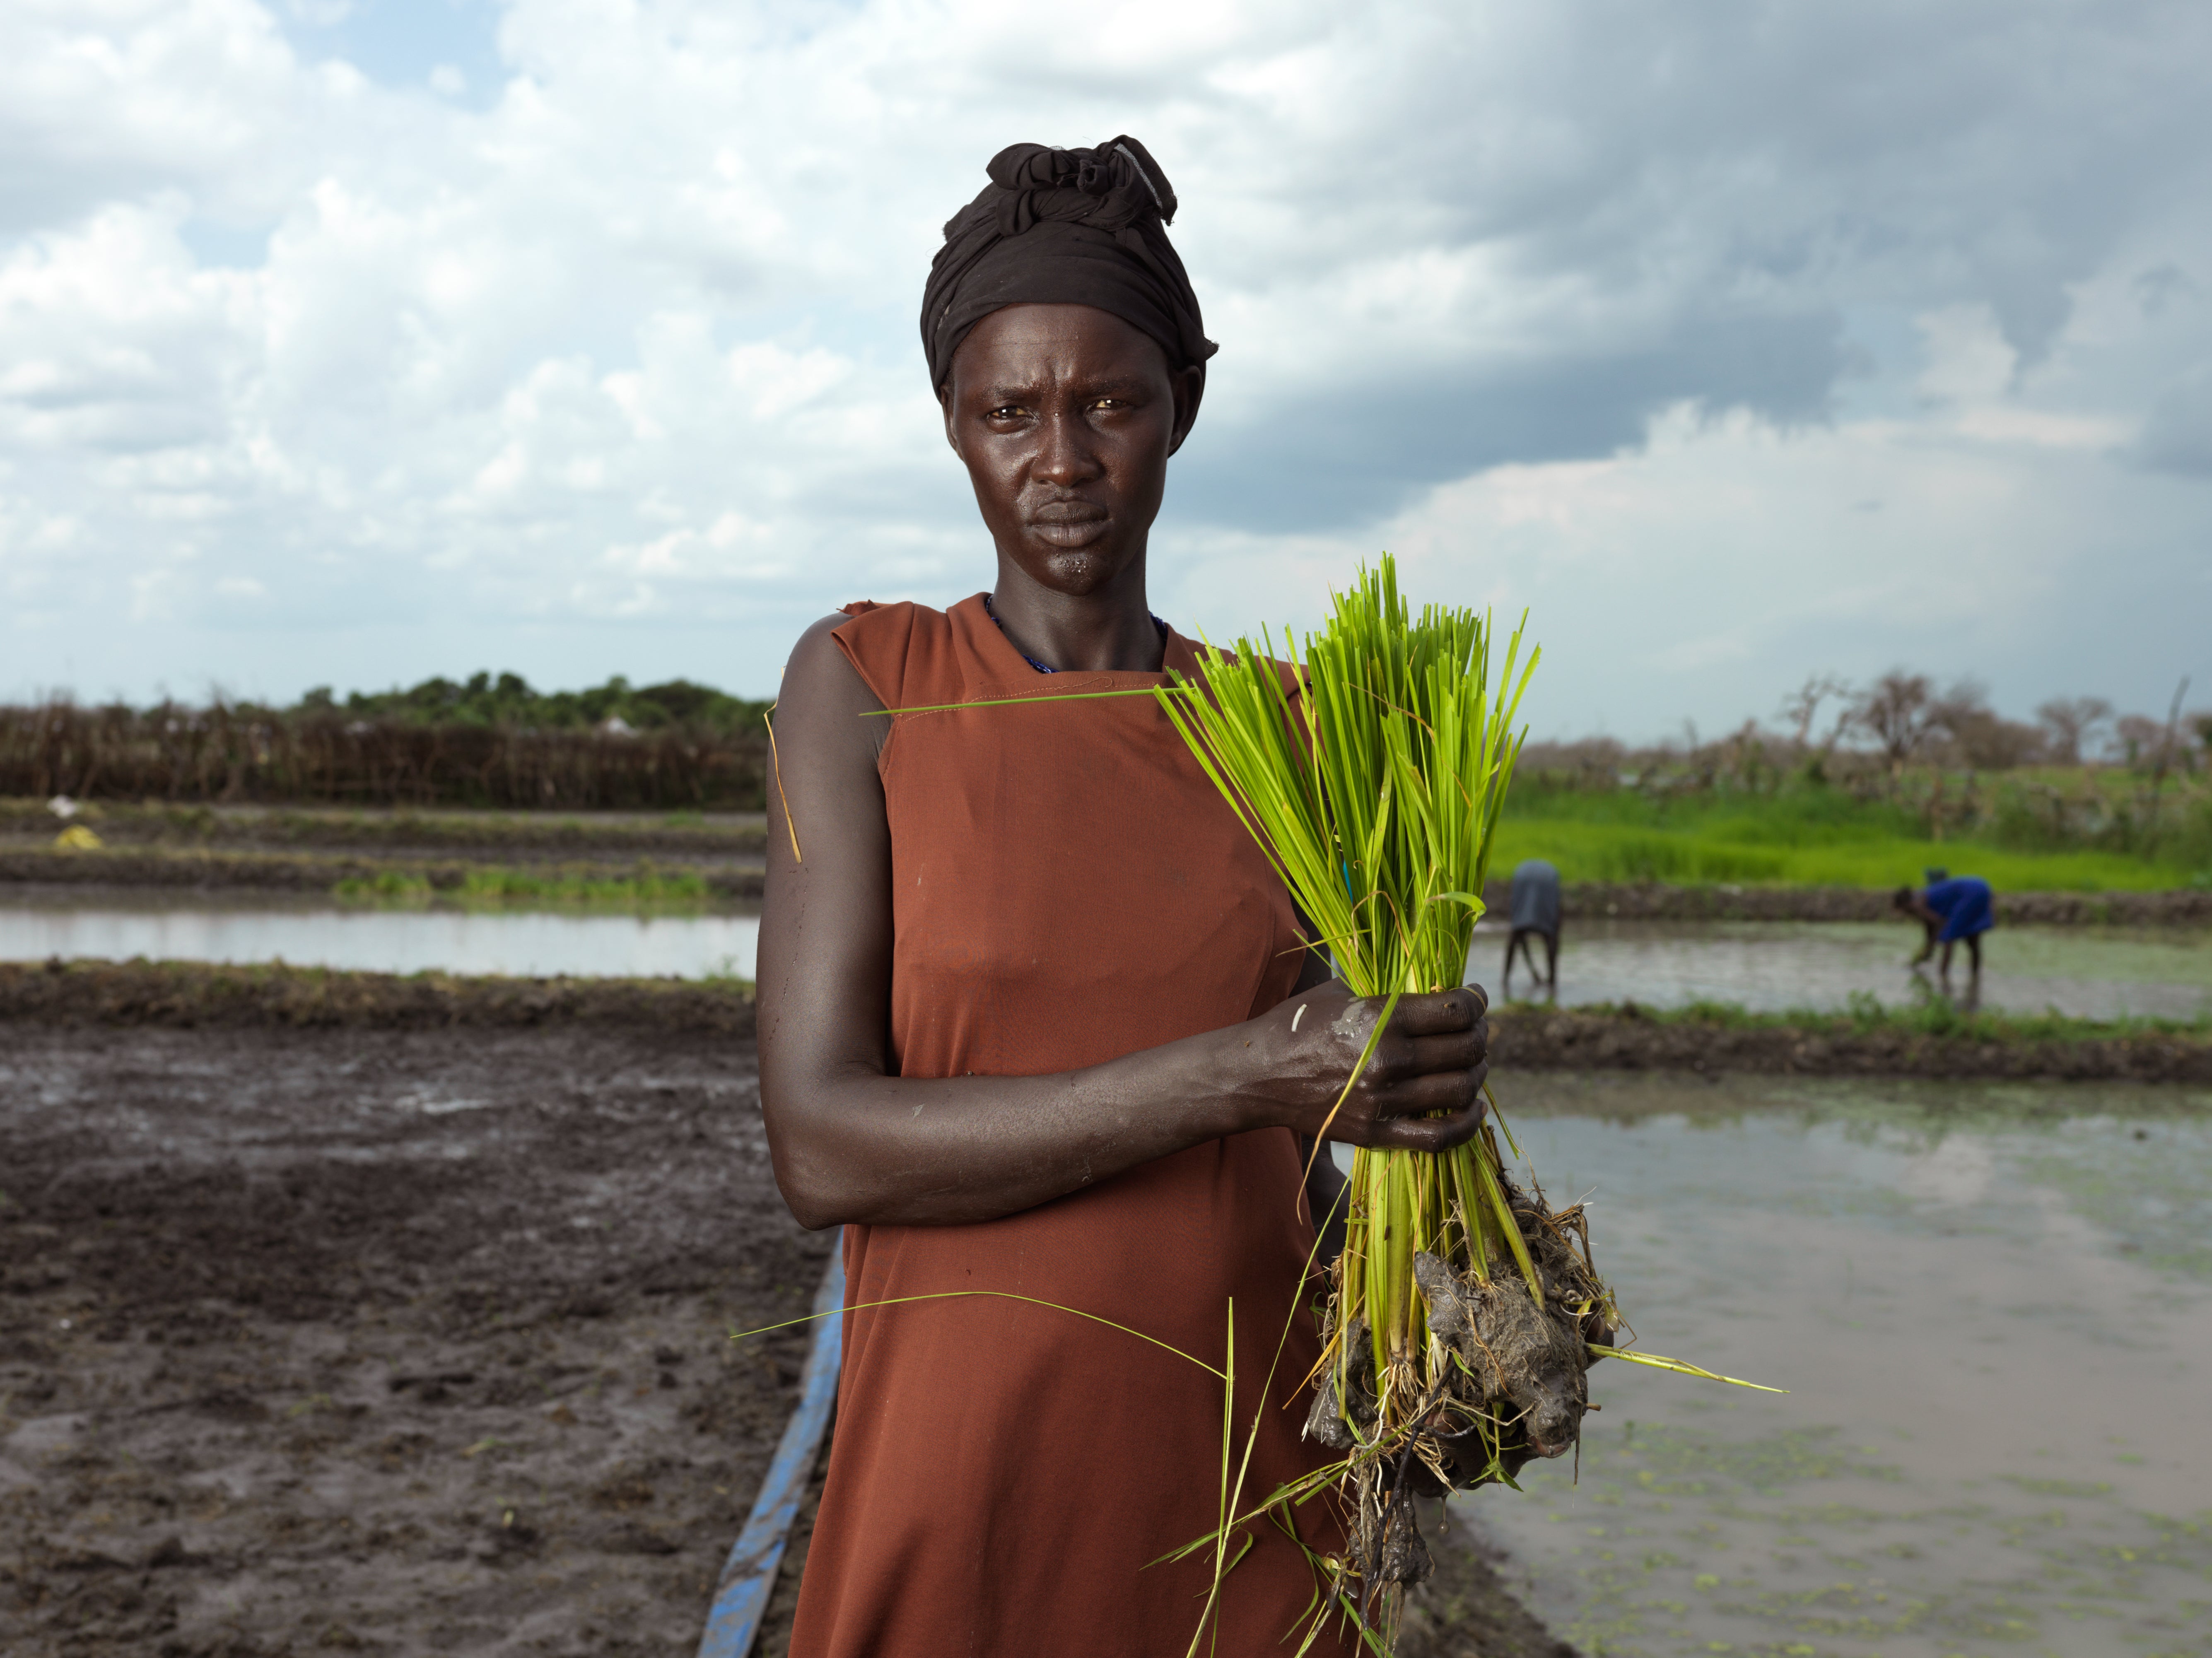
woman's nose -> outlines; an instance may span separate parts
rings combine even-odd
[[[1064,487],[1091,479],[1103,470],[1089,441],[1090,433],[1081,420],[1066,415],[1050,417],[1042,423],[1039,451],[1032,470],[1036,477]]]

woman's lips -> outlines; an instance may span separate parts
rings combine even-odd
[[[1097,538],[1108,526],[1110,516],[1104,508],[1092,502],[1054,502],[1040,507],[1030,514],[1029,523],[1031,533],[1040,540],[1058,546],[1079,546]]]

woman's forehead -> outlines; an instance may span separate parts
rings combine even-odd
[[[1117,375],[1152,384],[1167,377],[1166,351],[1152,337],[1114,314],[1092,307],[1069,303],[1025,303],[1003,307],[979,321],[956,350],[954,380],[966,386],[985,381],[1018,383]]]

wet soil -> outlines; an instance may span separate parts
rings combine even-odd
[[[1555,1636],[1504,1587],[1504,1576],[1511,1568],[1504,1552],[1447,1513],[1431,1523],[1425,1514],[1422,1524],[1435,1567],[1432,1576],[1407,1594],[1395,1658],[1578,1658],[1577,1649]]]
[[[533,1030],[105,1029],[15,1022],[0,1034],[0,1651],[251,1658],[313,1652],[667,1654],[695,1647],[716,1570],[738,1530],[795,1399],[804,1332],[732,1344],[726,1333],[805,1310],[830,1240],[799,1231],[773,1191],[757,1113],[750,1042],[702,1033]]]
[[[0,1034],[14,1021],[85,1023],[118,1027],[434,1029],[454,1028],[647,1030],[745,1038],[755,1028],[750,987],[738,981],[399,975],[265,966],[90,962],[41,965],[0,963]],[[1991,1018],[1934,1033],[1905,1018],[1781,1015],[1756,1019],[1705,1018],[1694,1012],[1655,1016],[1638,1008],[1561,1010],[1518,1005],[1493,1010],[1492,1049],[1497,1071],[1668,1071],[1683,1072],[2197,1082],[2212,1081],[2212,1043],[2194,1034],[2070,1022],[2064,1035],[2036,1035]]]
[[[160,847],[71,850],[44,846],[11,847],[0,841],[0,887],[156,889],[233,893],[330,893],[347,883],[374,884],[388,878],[428,888],[432,893],[460,892],[473,874],[489,868],[521,868],[535,877],[602,883],[664,881],[673,876],[696,876],[708,900],[732,902],[757,900],[763,891],[763,865],[758,853],[732,853],[720,859],[665,854],[646,858],[544,856],[529,862],[527,853],[501,851],[498,859],[387,856],[356,850],[291,852]]]
[[[1966,1023],[1942,1035],[1917,1028],[1908,1017],[1883,1022],[1846,1016],[1778,1016],[1761,1021],[1703,1018],[1693,1012],[1656,1017],[1629,1004],[1619,1009],[1569,1010],[1517,1006],[1493,1011],[1491,1052],[1495,1071],[1632,1070],[1998,1079],[2033,1078],[2167,1083],[2212,1082],[2212,1044],[2198,1035],[2144,1030],[2040,1038],[2005,1035],[2002,1025]]]
[[[537,812],[144,804],[109,801],[84,803],[67,821],[57,817],[44,800],[0,798],[0,847],[30,848],[49,844],[65,821],[84,824],[111,846],[209,849],[340,849],[367,854],[395,850],[461,852],[498,858],[676,853],[706,859],[762,853],[765,817],[758,812]]]
[[[797,1398],[803,1330],[731,1344],[726,1333],[805,1311],[830,1242],[797,1229],[774,1190],[759,1121],[748,1002],[742,1029],[654,1028],[655,1005],[577,994],[591,1016],[518,1023],[513,1003],[449,1003],[489,1017],[424,1026],[419,1001],[365,1021],[362,975],[277,975],[337,981],[353,1017],[298,1021],[251,1001],[193,1026],[15,1017],[0,1022],[0,1649],[14,1658],[270,1658],[319,1654],[688,1654],[695,1649],[714,1582]],[[1438,1542],[1437,1576],[1413,1600],[1401,1658],[1563,1658],[1570,1653],[1509,1596],[1470,1539]],[[813,1515],[811,1500],[795,1531],[757,1652],[784,1652]]]
[[[526,978],[425,973],[404,975],[290,967],[173,963],[49,963],[40,964],[0,963],[0,1020],[192,1029],[238,1028],[440,1029],[456,1027],[527,1028],[583,1026],[635,1033],[657,1031],[724,1037],[750,1036],[756,1025],[750,987],[742,982],[673,979]]]

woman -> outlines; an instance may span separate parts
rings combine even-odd
[[[967,468],[997,555],[994,586],[947,610],[860,604],[812,627],[792,653],[776,714],[783,811],[774,815],[760,955],[762,1097],[780,1187],[803,1225],[847,1229],[846,1349],[833,1453],[792,1639],[794,1656],[1182,1653],[1197,1627],[1211,1566],[1147,1564],[1216,1526],[1223,1400],[1215,1376],[1111,1322],[1218,1367],[1234,1300],[1238,1444],[1258,1420],[1247,1500],[1318,1464],[1297,1401],[1318,1349],[1301,1273],[1315,1239],[1301,1185],[1300,1136],[1442,1151],[1475,1132],[1487,1035],[1480,991],[1404,998],[1358,1088],[1327,1122],[1380,1010],[1352,998],[1304,944],[1290,899],[1150,697],[1060,701],[1051,694],[1151,687],[1195,665],[1190,643],[1149,613],[1145,557],[1170,459],[1193,424],[1213,348],[1166,231],[1176,197],[1142,147],[1125,137],[1091,151],[1013,146],[991,161],[991,185],[951,222],[925,294],[921,332],[950,445]],[[1300,1544],[1264,1522],[1227,1579],[1216,1652],[1269,1654],[1314,1604],[1313,1552],[1340,1551],[1341,1535],[1320,1503],[1297,1515]],[[938,705],[1042,696],[1042,704],[926,712]],[[1314,1650],[1353,1649],[1336,1624]]]

